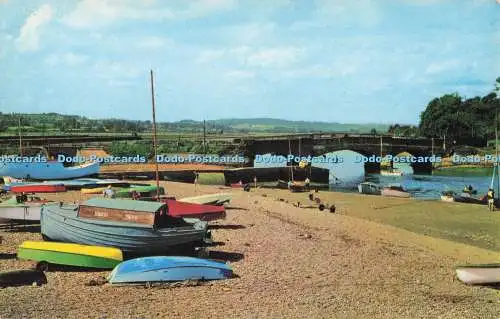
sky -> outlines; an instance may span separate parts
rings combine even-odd
[[[500,76],[500,4],[493,0],[295,0],[139,0],[0,0],[0,111],[29,113],[54,112],[100,118],[151,119],[150,68],[154,71],[157,121],[200,120],[205,119],[263,117],[348,123],[418,124],[419,116],[430,100],[443,94],[456,92],[465,97],[487,94],[493,90],[495,79]]]

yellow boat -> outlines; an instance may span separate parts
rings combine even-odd
[[[100,194],[108,187],[98,187],[96,188],[83,188],[81,189],[81,193],[86,194]]]
[[[113,268],[123,260],[123,255],[120,249],[105,247],[74,244],[53,242],[25,241],[18,248],[17,256],[21,259],[33,260],[39,262],[38,268],[46,268],[49,263],[56,264],[106,269]]]

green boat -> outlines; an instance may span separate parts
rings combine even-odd
[[[25,241],[18,247],[17,256],[20,259],[38,261],[37,269],[47,270],[49,264],[54,264],[93,268],[104,269],[111,269],[123,261],[123,256],[121,250],[114,248],[73,244],[52,242]]]
[[[118,198],[131,198],[134,191],[138,193],[141,197],[151,197],[156,196],[157,190],[157,186],[153,185],[141,186],[136,186],[132,185],[131,187],[125,188],[118,190],[115,191],[115,197]],[[159,195],[165,195],[165,191],[163,187],[160,186],[159,191]]]

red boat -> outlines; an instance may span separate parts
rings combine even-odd
[[[11,186],[11,191],[15,193],[47,193],[66,192],[66,188],[64,185],[38,184],[28,184],[24,185],[19,185]]]
[[[224,219],[226,216],[226,214],[224,206],[204,205],[191,203],[187,203],[169,199],[162,201],[167,203],[168,207],[168,214],[173,217],[194,218],[198,218],[202,220],[207,221],[218,219]]]

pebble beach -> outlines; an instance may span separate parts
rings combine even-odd
[[[185,283],[155,287],[133,286],[125,287],[99,283],[109,272],[76,270],[63,268],[46,272],[47,284],[40,286],[9,287],[0,290],[0,318],[287,318],[500,318],[500,290],[484,287],[468,286],[454,279],[454,265],[466,262],[491,262],[500,260],[499,252],[420,234],[367,219],[354,217],[352,211],[365,210],[367,214],[384,206],[400,207],[402,219],[406,205],[416,205],[413,199],[396,199],[331,192],[318,194],[327,202],[336,204],[336,212],[320,211],[307,201],[308,193],[291,193],[287,190],[253,189],[249,192],[236,189],[199,185],[196,190],[192,184],[161,182],[169,194],[178,198],[220,192],[233,192],[233,199],[227,206],[227,219],[210,223],[216,246],[210,247],[210,258],[228,261],[233,268],[236,278],[205,283]],[[0,228],[3,241],[0,247],[0,271],[33,268],[33,262],[16,260],[16,247],[26,240],[42,240],[37,227]],[[48,199],[70,202],[90,198],[77,191],[43,195]],[[421,201],[418,209],[435,211],[438,203]]]

